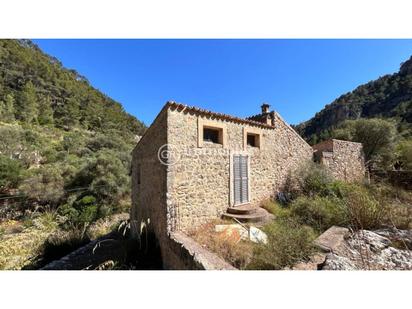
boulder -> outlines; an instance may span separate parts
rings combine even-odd
[[[394,243],[388,238],[383,236],[395,232],[386,232],[382,230],[378,232],[363,230],[348,235],[344,242],[334,241],[328,243],[332,247],[339,250],[333,250],[326,256],[326,260],[320,268],[324,270],[412,270],[412,251],[405,247],[395,247]],[[403,235],[409,235],[409,231],[398,231],[396,235],[391,234],[391,236],[401,240]],[[327,239],[342,239],[339,233],[333,237],[330,234]],[[325,239],[322,234],[319,238]],[[325,242],[320,242],[325,246]],[[335,243],[339,243],[337,247]]]

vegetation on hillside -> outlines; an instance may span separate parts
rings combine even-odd
[[[89,227],[92,223],[113,213],[124,211],[129,207],[130,181],[130,153],[136,142],[136,135],[142,135],[145,129],[144,124],[125,112],[121,105],[92,87],[86,79],[75,71],[64,68],[58,60],[45,54],[29,40],[0,40],[0,223],[7,225],[7,220],[28,221],[48,212],[57,225],[52,227],[67,231],[75,231],[81,237],[87,237]],[[29,232],[33,232],[37,227],[30,226]],[[43,228],[36,229],[44,236]],[[14,229],[5,229],[10,235]]]
[[[332,136],[332,131],[338,127],[346,120],[354,120],[362,118],[378,118],[390,120],[394,123],[399,134],[402,139],[410,139],[412,136],[412,56],[408,61],[404,62],[397,73],[383,76],[376,80],[360,86],[353,91],[343,95],[330,104],[326,106],[311,119],[295,127],[298,132],[313,145]]]

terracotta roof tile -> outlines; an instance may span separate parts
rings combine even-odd
[[[181,111],[188,111],[196,113],[202,115],[209,116],[224,120],[231,121],[238,123],[242,123],[266,128],[274,129],[274,126],[268,125],[268,124],[252,120],[240,118],[222,113],[214,112],[196,107],[192,106],[190,106],[172,101],[168,101],[166,104],[166,107],[174,109]]]

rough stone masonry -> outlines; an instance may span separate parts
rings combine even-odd
[[[313,148],[305,141],[274,111],[269,111],[269,105],[263,104],[261,114],[245,119],[200,109],[173,102],[167,102],[154,121],[139,141],[132,154],[132,206],[131,215],[132,229],[136,236],[154,232],[163,252],[170,251],[170,234],[176,232],[186,232],[212,219],[220,218],[228,208],[238,206],[239,195],[242,190],[242,203],[259,205],[265,199],[272,198],[282,189],[289,175],[306,162],[313,160]],[[330,144],[314,149],[319,152],[332,152],[332,159],[322,158],[322,163],[332,170],[336,177],[345,180],[354,180],[362,175],[362,167],[361,145],[333,140]],[[246,164],[240,175],[236,174],[235,156],[243,156]],[[243,181],[240,188],[236,186],[237,177]]]

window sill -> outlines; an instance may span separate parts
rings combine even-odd
[[[203,141],[203,143],[202,147],[207,148],[223,148],[223,145],[219,143],[215,143],[208,141]]]

